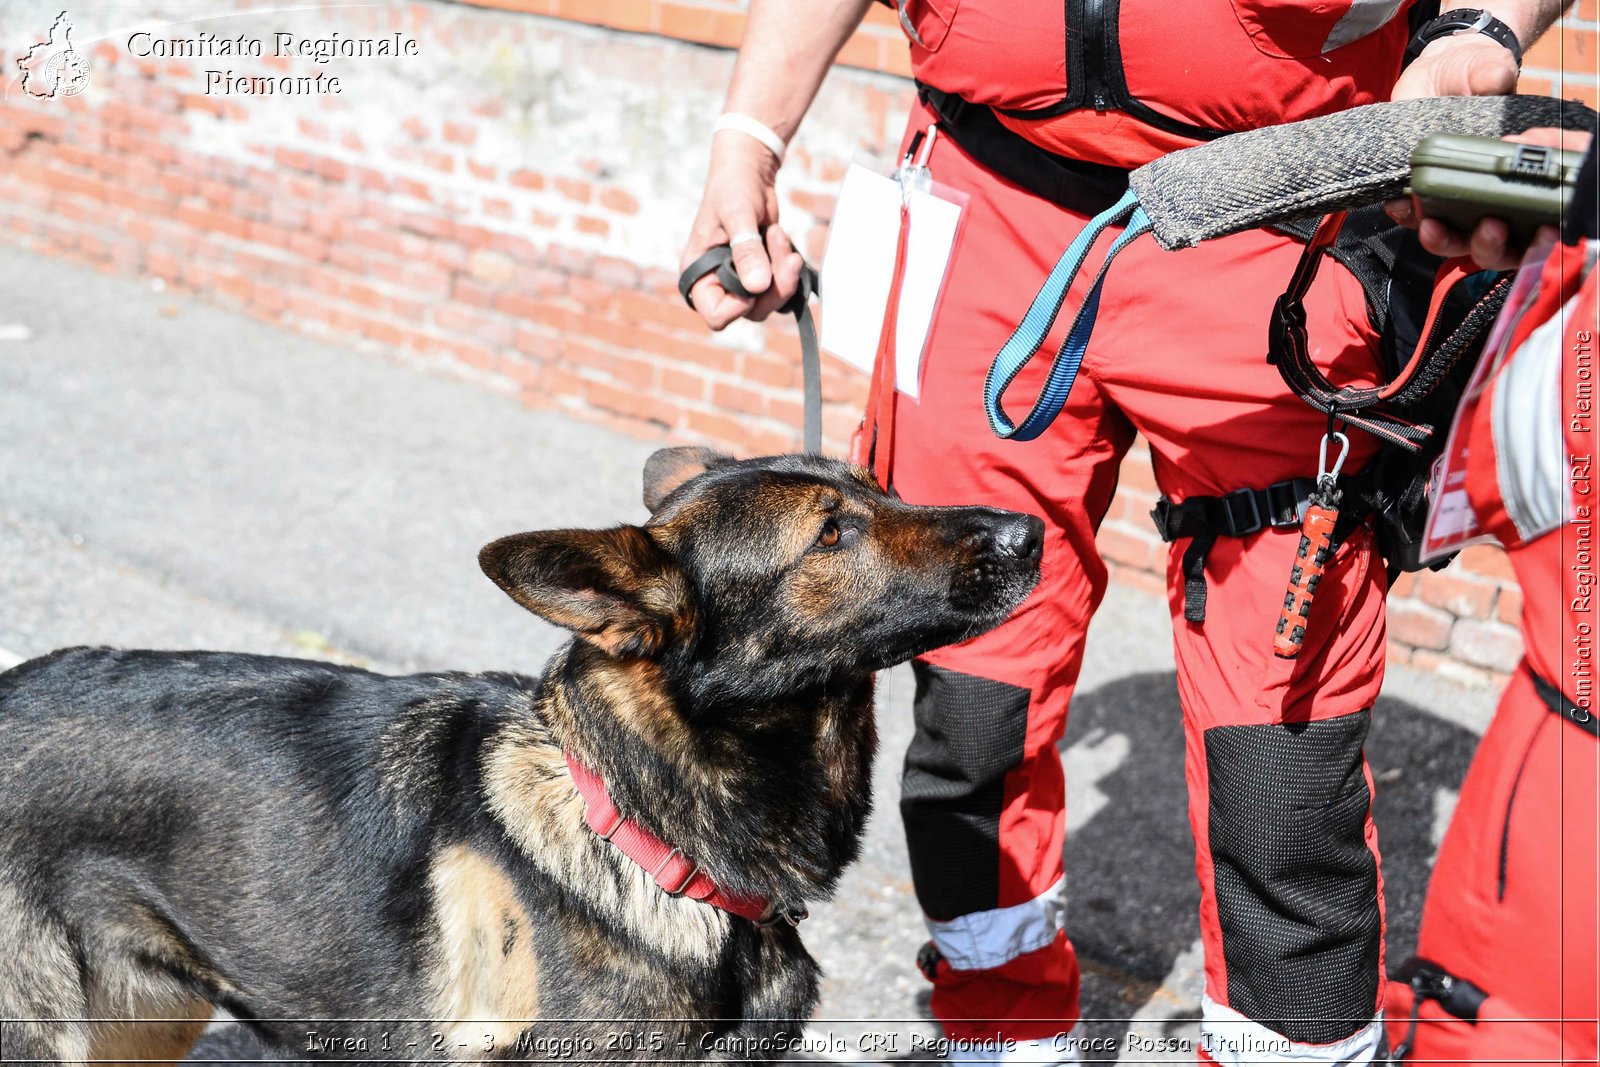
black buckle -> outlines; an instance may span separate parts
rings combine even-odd
[[[1306,479],[1292,479],[1271,484],[1265,490],[1268,525],[1275,528],[1298,527],[1303,522],[1313,484]]]
[[[1220,498],[1226,532],[1229,536],[1240,537],[1249,535],[1263,528],[1264,524],[1255,490],[1246,488],[1233,491]],[[1246,523],[1241,523],[1236,515],[1235,502],[1241,499],[1247,503],[1249,517]]]
[[[1181,510],[1163,495],[1158,500],[1155,507],[1149,512],[1162,542],[1169,543],[1177,539],[1176,525],[1173,521],[1174,517],[1181,514]]]

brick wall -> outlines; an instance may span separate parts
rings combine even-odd
[[[108,12],[75,10],[75,45],[91,57],[91,85],[78,97],[34,101],[12,81],[0,109],[0,232],[10,242],[199,295],[272,324],[359,345],[379,355],[441,366],[545,406],[665,440],[703,440],[754,453],[798,446],[797,341],[787,318],[708,335],[674,292],[675,257],[698,199],[709,123],[717,113],[743,23],[742,3],[720,0],[514,0],[255,13],[251,0],[234,0],[202,29],[272,42],[277,31],[309,37],[405,34],[418,41],[417,55],[391,59],[174,58],[130,55],[129,35],[194,36],[189,5],[173,0],[141,0]],[[820,95],[779,178],[784,222],[813,260],[821,258],[834,188],[851,160],[885,166],[909,98],[906,49],[891,11],[875,7]],[[1479,548],[1446,573],[1403,582],[1392,603],[1391,647],[1396,658],[1489,683],[1515,663],[1517,596],[1500,553]],[[1155,492],[1143,446],[1130,456],[1100,543],[1117,579],[1159,590],[1163,554],[1145,517]],[[1594,100],[1596,3],[1584,0],[1573,19],[1528,55],[1527,87]],[[339,76],[340,94],[263,97],[206,93],[208,68],[245,76]],[[0,47],[6,70],[51,27],[60,0],[9,0],[0,13]],[[858,417],[864,381],[829,359],[824,381],[828,446],[841,450]]]

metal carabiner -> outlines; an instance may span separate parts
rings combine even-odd
[[[1337,480],[1350,451],[1350,442],[1348,436],[1340,430],[1324,434],[1320,444],[1318,483],[1322,483],[1325,479]],[[1328,448],[1330,439],[1336,439],[1340,444],[1340,451],[1331,469],[1328,465]]]

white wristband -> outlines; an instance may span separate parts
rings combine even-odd
[[[780,164],[784,161],[786,149],[786,143],[776,132],[758,120],[747,115],[733,112],[721,114],[713,126],[713,134],[726,130],[736,131],[757,140],[772,152]]]

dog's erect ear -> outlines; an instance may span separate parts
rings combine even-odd
[[[690,625],[691,605],[686,577],[642,528],[626,526],[608,530],[561,530],[516,534],[486,545],[478,555],[483,572],[520,605],[550,622],[570,630],[616,657],[651,657],[661,652],[679,629]]]
[[[732,462],[731,458],[707,448],[689,446],[657,450],[645,463],[643,479],[643,502],[652,513],[658,510],[662,502],[676,489],[689,480],[717,466]]]

